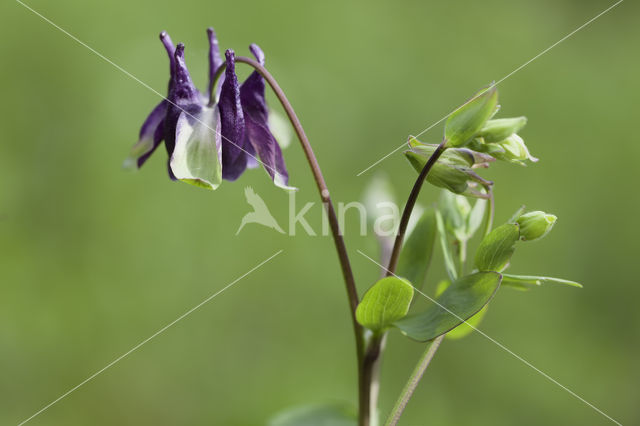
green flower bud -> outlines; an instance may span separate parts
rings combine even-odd
[[[532,162],[538,162],[537,158],[532,156],[526,146],[522,138],[518,134],[513,134],[506,139],[495,144],[504,149],[504,153],[496,153],[495,158],[524,165],[523,161],[528,160]]]
[[[489,187],[493,183],[484,179],[473,171],[473,167],[488,167],[488,162],[494,160],[491,156],[464,148],[448,148],[433,167],[427,177],[427,181],[438,187],[444,188],[454,193],[480,198],[486,198],[487,194],[478,190],[479,186]],[[409,141],[410,150],[404,153],[407,158],[416,171],[420,172],[438,145],[424,144],[411,137]]]
[[[483,127],[478,135],[478,136],[483,138],[486,143],[490,143],[502,141],[521,130],[526,125],[527,121],[527,117],[518,117],[514,118],[505,118],[488,120]]]
[[[509,136],[505,139],[498,142],[487,143],[487,141],[481,138],[477,138],[467,146],[471,149],[486,154],[496,159],[522,165],[526,165],[524,160],[528,160],[532,162],[537,162],[539,159],[531,155],[522,138],[518,135],[514,133]]]
[[[544,237],[553,227],[557,219],[555,215],[550,214],[540,211],[534,211],[521,215],[516,221],[520,229],[520,238],[524,241],[533,241]]]

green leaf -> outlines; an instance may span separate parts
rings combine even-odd
[[[418,341],[430,341],[441,335],[446,333],[463,323],[481,310],[491,299],[499,287],[502,276],[496,272],[478,272],[464,277],[456,281],[444,291],[440,297],[424,312],[410,315],[394,323],[406,336]]]
[[[483,239],[478,248],[476,253],[475,264],[478,270],[483,271],[496,271],[501,272],[508,264],[515,250],[515,244],[518,240],[520,235],[518,225],[508,223],[496,228],[492,231]]]
[[[478,199],[474,205],[471,211],[467,220],[467,235],[470,239],[477,231],[480,227],[484,219],[486,208],[488,204],[488,200],[484,199]]]
[[[558,278],[539,276],[529,276],[521,275],[503,274],[503,279],[502,283],[503,285],[520,289],[528,289],[534,286],[539,286],[543,284],[562,284],[582,288],[583,286],[576,282]]]
[[[477,328],[486,314],[488,307],[487,303],[481,310],[466,321],[447,333],[445,338],[455,340],[460,339],[468,335]],[[444,280],[437,284],[435,294],[437,298],[451,285],[450,281]]]
[[[415,227],[407,239],[403,246],[397,267],[398,275],[405,277],[411,282],[415,283],[419,288],[423,283],[432,258],[435,240],[437,233],[436,214],[434,208],[427,208],[417,222]]]
[[[491,85],[490,87],[479,92],[472,98],[450,115],[445,124],[445,137],[448,147],[456,147],[463,146],[476,136],[496,110],[498,98],[498,94],[495,85]]]
[[[485,305],[481,310],[470,318],[464,323],[461,324],[446,334],[446,338],[454,340],[460,339],[470,334],[479,326],[483,319],[486,314],[489,305]]]
[[[356,319],[360,324],[376,333],[382,332],[391,326],[396,321],[406,316],[413,296],[414,290],[410,282],[404,279],[393,277],[387,277],[380,280],[369,289],[365,294],[356,311]]]
[[[274,417],[268,424],[270,426],[357,426],[357,420],[355,412],[352,408],[346,406],[336,405],[309,405],[293,408],[281,413]]]

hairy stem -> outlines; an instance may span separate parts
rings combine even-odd
[[[267,82],[282,105],[292,125],[301,144],[310,167],[324,206],[327,212],[330,226],[340,263],[348,297],[353,328],[356,342],[360,412],[362,418],[362,408],[367,405],[364,400],[363,383],[362,376],[363,372],[364,342],[363,329],[356,319],[355,313],[359,301],[356,286],[343,236],[331,198],[330,194],[319,165],[307,136],[291,104],[273,76],[269,73],[267,69],[258,62],[249,57],[236,57],[236,62],[244,63],[254,68]],[[219,77],[226,66],[226,62],[217,71],[214,81],[218,81]],[[211,99],[214,99],[215,83],[212,88]]]
[[[391,412],[384,426],[395,426],[398,422],[405,408],[418,385],[423,375],[434,356],[440,344],[444,338],[444,334],[433,340],[433,341],[427,348],[423,354],[402,391]]]

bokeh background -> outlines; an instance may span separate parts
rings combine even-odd
[[[260,425],[285,407],[311,402],[356,401],[352,335],[343,285],[330,237],[288,236],[251,224],[235,237],[241,216],[249,211],[242,190],[250,184],[265,200],[282,225],[287,221],[288,197],[257,170],[213,193],[167,180],[162,150],[137,174],[119,168],[157,96],[14,1],[0,5],[1,94],[0,209],[0,424],[17,424],[281,248],[279,256],[31,421],[32,425]],[[168,76],[167,57],[156,35],[163,29],[187,45],[187,60],[195,81],[204,88],[206,76],[206,26],[215,26],[222,45],[246,55],[248,43],[258,42],[266,52],[268,66],[287,93],[306,128],[336,201],[357,201],[375,173],[386,173],[402,200],[416,175],[398,152],[359,178],[356,174],[459,105],[483,85],[498,80],[612,4],[608,1],[288,1],[121,1],[99,2],[30,0],[29,5],[155,89],[164,92]],[[521,133],[540,162],[528,169],[498,163],[483,174],[496,181],[498,223],[523,204],[555,213],[560,219],[552,234],[542,242],[520,246],[511,271],[545,274],[581,281],[586,288],[544,287],[525,293],[503,289],[495,299],[481,329],[622,423],[640,424],[638,405],[640,326],[638,272],[640,202],[637,187],[640,26],[638,4],[628,0],[499,85],[503,116],[527,115],[530,125]],[[605,425],[610,421],[476,333],[462,340],[445,342],[405,413],[403,425]],[[381,408],[386,414],[424,346],[392,333],[383,366]],[[358,236],[355,219],[348,223],[347,239],[361,293],[377,278],[377,267],[355,251],[377,254],[374,240]],[[300,147],[294,144],[285,152],[299,204],[318,199]],[[439,125],[420,139],[437,143],[443,129]],[[437,191],[427,187],[420,199],[425,205],[438,196]],[[308,218],[317,227],[320,217],[317,204]],[[445,273],[436,263],[429,285]]]

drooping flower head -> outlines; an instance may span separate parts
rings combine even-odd
[[[171,178],[215,190],[223,180],[235,181],[246,169],[262,163],[275,184],[288,189],[288,176],[280,148],[268,125],[268,110],[264,96],[265,84],[263,77],[255,71],[240,87],[235,71],[235,53],[231,50],[225,51],[226,63],[222,62],[215,33],[211,27],[208,31],[209,45],[209,82],[206,94],[199,92],[193,83],[185,62],[184,45],[179,43],[176,48],[166,32],[160,33],[160,38],[168,54],[170,62],[170,78],[168,86],[168,96],[155,107],[142,126],[139,138],[124,166],[141,167],[163,140],[168,156],[168,173]],[[265,57],[259,47],[253,44],[250,50],[262,65]],[[216,77],[222,65],[227,65],[224,73],[216,83]]]

